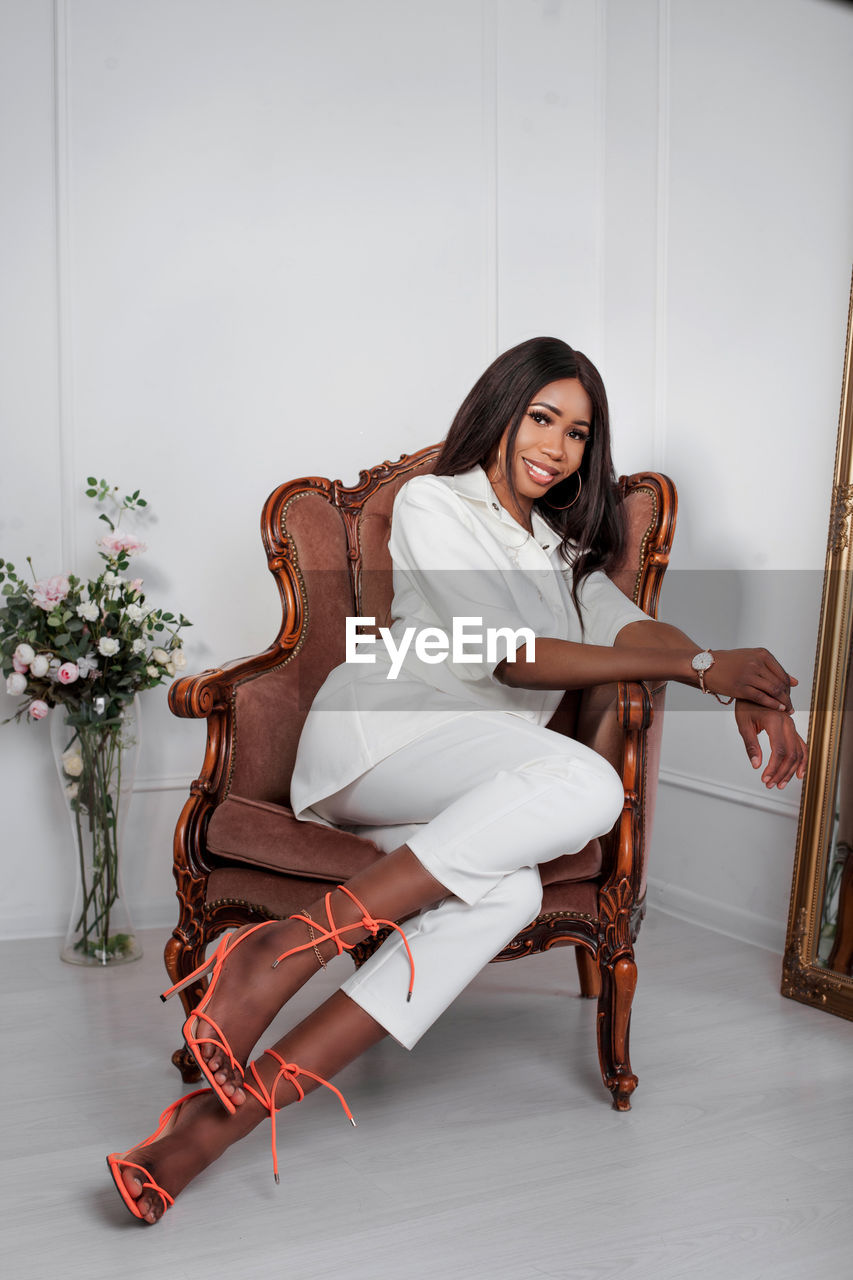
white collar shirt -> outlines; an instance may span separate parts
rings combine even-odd
[[[468,619],[466,643],[440,661],[422,659],[411,641],[392,679],[393,660],[381,642],[364,643],[361,661],[345,663],[332,672],[316,696],[302,733],[290,795],[297,817],[314,802],[338,790],[381,759],[448,719],[474,711],[509,712],[541,725],[549,723],[564,691],[511,688],[495,678],[493,669],[526,641],[513,636],[527,627],[537,639],[548,637],[610,646],[623,626],[646,616],[602,573],[594,572],[584,580],[579,595],[581,622],[571,598],[571,568],[560,555],[560,538],[534,508],[531,535],[501,506],[481,466],[459,476],[418,475],[401,487],[394,504],[389,548],[393,567],[392,639],[399,648],[406,635],[445,633],[452,640],[454,619]],[[491,653],[487,644],[490,631],[494,637]]]

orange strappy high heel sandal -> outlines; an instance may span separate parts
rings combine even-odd
[[[166,1210],[174,1204],[174,1198],[153,1180],[148,1170],[127,1158],[130,1151],[139,1152],[161,1137],[168,1129],[183,1104],[190,1099],[210,1092],[207,1088],[197,1090],[178,1099],[167,1108],[160,1117],[156,1131],[140,1143],[135,1144],[124,1153],[112,1153],[106,1157],[108,1167],[121,1198],[133,1216],[142,1221],[146,1221],[138,1206],[138,1201],[131,1196],[122,1176],[122,1170],[129,1169],[139,1176],[143,1190],[153,1190],[160,1198]]]
[[[186,977],[160,995],[164,1002],[212,969],[213,973],[207,989],[198,1006],[187,1018],[183,1025],[182,1032],[186,1046],[208,1084],[229,1113],[234,1114],[236,1110],[235,1105],[216,1080],[200,1049],[205,1044],[213,1045],[225,1054],[232,1069],[243,1075],[243,1066],[234,1056],[224,1032],[205,1010],[213,994],[225,961],[238,946],[255,932],[275,922],[265,921],[253,926],[237,936],[232,933],[223,937],[213,956]],[[200,1020],[204,1020],[213,1031],[213,1035],[198,1037],[196,1031]]]
[[[244,1077],[244,1069],[233,1053],[223,1030],[205,1011],[211,999],[226,959],[244,941],[257,931],[278,921],[262,921],[238,936],[230,934],[223,938],[212,957],[160,996],[161,1000],[167,1000],[207,972],[213,970],[208,987],[200,1003],[185,1021],[182,1030],[185,1043],[205,1079],[229,1113],[234,1114],[236,1107],[215,1078],[199,1047],[206,1044],[213,1045],[225,1054],[232,1070]],[[321,966],[326,967],[317,944],[333,941],[339,954],[353,950],[356,944],[342,941],[340,935],[349,931],[365,929],[370,936],[376,937],[382,927],[389,927],[399,933],[405,946],[410,966],[410,979],[407,1000],[411,1000],[414,982],[414,960],[403,930],[394,921],[373,918],[364,905],[344,884],[336,888],[347,895],[363,915],[360,920],[341,926],[335,924],[330,902],[332,891],[327,892],[324,901],[329,925],[326,929],[303,912],[288,917],[307,924],[310,941],[283,952],[272,964],[273,969],[291,955],[313,949]],[[205,1021],[215,1034],[198,1038],[196,1031],[200,1020]]]
[[[279,1064],[279,1069],[269,1088],[265,1086],[258,1073],[254,1062],[250,1064],[250,1070],[257,1086],[256,1088],[244,1081],[243,1087],[245,1091],[252,1094],[269,1112],[271,1127],[271,1138],[274,1181],[280,1183],[278,1168],[276,1144],[276,1121],[275,1092],[280,1080],[284,1079],[294,1086],[298,1094],[298,1101],[302,1101],[306,1093],[299,1082],[298,1076],[306,1076],[329,1089],[336,1094],[353,1127],[358,1127],[347,1103],[342,1094],[333,1084],[318,1075],[295,1064],[286,1062],[275,1050],[269,1049],[263,1053],[274,1058]]]

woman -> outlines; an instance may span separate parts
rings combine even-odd
[[[409,1048],[473,976],[537,913],[542,895],[537,865],[610,830],[624,803],[621,782],[609,764],[589,749],[545,728],[565,690],[623,679],[677,680],[723,700],[734,699],[737,724],[754,768],[763,764],[758,734],[766,730],[772,751],[762,779],[779,789],[804,772],[805,748],[790,719],[792,679],[767,650],[706,651],[677,629],[644,616],[605,576],[622,549],[623,531],[611,460],[607,400],[601,379],[588,359],[557,339],[538,337],[503,354],[482,376],[457,413],[433,475],[417,477],[402,488],[395,502],[390,547],[394,569],[394,598],[387,652],[358,653],[331,674],[315,700],[303,731],[290,793],[296,816],[360,830],[389,850],[385,857],[294,917],[240,930],[220,943],[206,996],[185,1025],[185,1037],[210,1087],[181,1099],[165,1112],[156,1134],[128,1152],[108,1158],[117,1187],[134,1216],[155,1223],[190,1179],[269,1114],[275,1125],[275,1112],[320,1086],[389,1032]],[[394,931],[364,966],[310,1016],[247,1067],[252,1048],[288,998],[330,958],[390,923]],[[492,641],[478,652],[451,640],[455,621],[475,619]]]

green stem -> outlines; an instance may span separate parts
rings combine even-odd
[[[110,950],[110,926],[112,913],[118,894],[118,828],[123,756],[123,724],[106,727],[93,724],[79,726],[69,745],[79,741],[83,767],[79,780],[77,797],[74,807],[83,903],[74,931],[81,934],[74,946],[87,954],[104,955]],[[81,818],[84,812],[88,819],[88,836],[91,849],[91,871],[88,872],[85,846],[86,834]]]

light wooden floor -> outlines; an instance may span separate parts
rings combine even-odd
[[[499,1280],[545,1277],[634,1280],[800,1280],[853,1275],[853,1024],[782,999],[777,956],[650,912],[638,946],[641,978],[635,1005],[632,1057],[641,1082],[631,1114],[613,1112],[600,1082],[593,1038],[594,1004],[577,998],[573,956],[568,951],[489,968],[411,1054],[388,1042],[339,1078],[360,1125],[352,1130],[333,1097],[316,1095],[282,1117],[279,1147],[283,1184],[273,1185],[266,1125],[190,1187],[158,1226],[149,1229],[131,1219],[108,1179],[103,1156],[150,1133],[159,1110],[182,1091],[168,1054],[177,1042],[178,1004],[160,1005],[162,934],[148,933],[143,961],[111,972],[86,972],[60,963],[52,939],[2,943],[3,1116],[0,1194],[4,1275],[69,1280],[271,1280],[422,1280],[449,1275]],[[287,1022],[303,1014],[334,982],[323,974],[289,1006]]]

